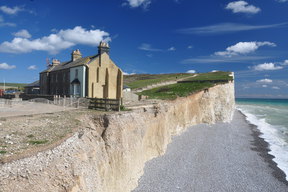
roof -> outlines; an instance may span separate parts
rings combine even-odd
[[[39,80],[38,80],[34,82],[25,86],[26,87],[40,87]]]
[[[89,63],[93,60],[97,58],[100,55],[96,54],[98,55],[89,56],[77,59],[78,60],[72,61],[72,60],[67,62],[63,62],[58,65],[54,66],[52,66],[49,68],[41,72],[42,73],[46,72],[50,72],[62,70],[75,67],[85,65]]]

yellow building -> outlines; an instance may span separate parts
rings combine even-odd
[[[110,48],[108,44],[109,43],[101,42],[98,47],[98,54],[93,56],[83,57],[80,51],[78,50],[73,51],[71,55],[71,60],[67,62],[61,62],[55,59],[53,60],[51,65],[49,65],[48,69],[40,73],[40,93],[44,95],[50,95],[73,96],[95,98],[101,98],[118,99],[122,98],[123,80],[123,73],[119,67],[110,59],[109,52]]]

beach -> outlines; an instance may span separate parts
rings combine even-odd
[[[232,123],[219,123],[212,125],[203,124],[191,127],[184,132],[179,136],[175,136],[169,145],[165,154],[146,163],[144,170],[144,175],[140,178],[138,187],[133,192],[173,192],[177,191],[186,192],[212,192],[225,191],[245,192],[249,191],[274,192],[288,192],[288,183],[285,178],[285,174],[282,170],[278,168],[276,163],[271,159],[275,158],[269,154],[268,144],[263,139],[259,137],[260,133],[256,126],[249,124],[243,114],[236,109]]]

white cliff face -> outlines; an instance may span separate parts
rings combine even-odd
[[[234,96],[234,83],[228,83],[210,88],[208,91],[203,91],[184,98],[179,98],[173,101],[162,102],[150,108],[143,109],[98,117],[86,114],[83,118],[83,129],[78,131],[71,137],[61,144],[53,149],[41,152],[34,156],[7,163],[0,165],[0,181],[1,191],[31,191],[44,192],[48,191],[97,192],[128,192],[135,188],[138,180],[142,174],[145,162],[152,158],[163,154],[172,136],[180,133],[188,127],[201,123],[214,123],[218,121],[228,122],[232,120],[235,105]]]

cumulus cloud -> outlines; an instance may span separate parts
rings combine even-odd
[[[2,11],[4,13],[11,15],[15,15],[19,12],[24,10],[23,8],[18,6],[10,7],[4,6],[0,6],[0,11]]]
[[[123,75],[135,75],[137,73],[131,73],[123,72]]]
[[[0,52],[13,53],[26,53],[34,51],[46,51],[51,54],[55,54],[64,49],[74,46],[78,44],[93,46],[97,46],[101,40],[110,41],[109,33],[97,29],[95,30],[87,30],[81,26],[77,26],[72,29],[61,30],[57,33],[50,34],[49,36],[45,36],[40,38],[31,40],[26,38],[20,37],[16,37],[10,42],[6,41],[0,44]]]
[[[267,88],[269,86],[265,85],[262,85],[263,88]]]
[[[276,86],[273,86],[272,89],[279,90],[280,88]]]
[[[162,49],[154,48],[149,44],[145,43],[142,43],[138,48],[138,49],[146,51],[150,51],[155,52],[164,51]]]
[[[253,67],[254,69],[258,71],[271,70],[279,70],[284,68],[281,66],[277,66],[273,63],[262,63],[264,64],[260,64]]]
[[[196,70],[189,70],[185,73],[196,73]]]
[[[23,29],[17,32],[13,33],[14,36],[19,37],[27,38],[31,38],[31,34],[25,29]]]
[[[14,65],[10,65],[6,63],[0,63],[0,69],[8,70],[16,68],[16,66]]]
[[[132,8],[140,7],[141,5],[143,8],[147,8],[151,3],[151,0],[127,0],[122,4],[124,5],[128,5]]]
[[[285,60],[283,63],[283,65],[288,65],[288,60]]]
[[[170,51],[176,51],[176,48],[175,47],[171,47],[167,50]]]
[[[37,66],[36,65],[32,65],[27,68],[29,70],[36,70],[37,68]]]
[[[261,11],[261,9],[257,7],[253,6],[255,5],[250,5],[245,1],[244,1],[240,0],[242,1],[237,1],[231,2],[227,4],[226,9],[231,10],[232,10],[233,13],[242,13],[255,14]]]
[[[274,81],[270,79],[265,78],[267,79],[256,80],[258,81],[255,82],[262,83],[272,83]]]
[[[234,45],[227,48],[226,49],[225,51],[215,52],[215,55],[221,56],[225,56],[229,57],[242,54],[246,54],[254,52],[259,48],[263,46],[267,46],[274,47],[277,45],[274,43],[269,42],[267,41],[263,42],[259,42],[253,41],[255,42],[240,42]]]

